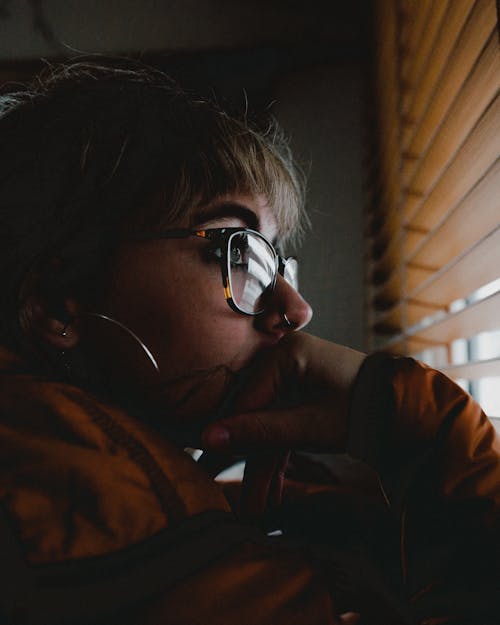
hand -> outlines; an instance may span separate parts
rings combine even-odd
[[[247,463],[244,484],[244,512],[253,515],[260,514],[269,500],[275,504],[279,501],[288,449],[297,449],[324,452],[344,451],[347,442],[348,430],[349,396],[354,381],[365,355],[354,350],[302,333],[295,333],[286,337],[275,347],[263,355],[235,401],[234,415],[207,426],[201,436],[204,449],[221,452],[240,453],[257,452]]]
[[[289,448],[316,451],[342,451],[345,447],[348,429],[349,396],[354,380],[366,354],[299,332],[287,336],[271,350],[265,353],[235,400],[234,415],[211,424],[202,432],[202,443],[207,450],[237,453]]]

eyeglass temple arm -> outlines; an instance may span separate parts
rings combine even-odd
[[[164,239],[175,239],[186,238],[190,236],[196,236],[198,237],[212,240],[218,238],[220,230],[227,230],[225,229],[210,229],[194,230],[183,228],[185,229],[174,229],[166,231],[140,233],[127,236],[127,240],[141,240]]]

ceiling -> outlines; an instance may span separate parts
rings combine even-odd
[[[352,0],[348,2],[336,0],[310,0],[306,3],[290,0],[151,0],[0,0],[0,61],[32,60],[44,57],[73,55],[77,53],[132,53],[145,52],[228,49],[247,47],[327,42],[334,47],[350,46],[354,49],[360,45],[370,0]]]
[[[185,87],[204,93],[214,91],[225,100],[240,103],[249,95],[254,108],[268,105],[274,79],[309,66],[321,66],[339,63],[363,63],[369,57],[371,0],[310,0],[306,2],[293,0],[0,0],[0,82],[27,78],[39,69],[43,59],[61,59],[81,54],[98,53],[139,57],[163,69],[178,79]]]

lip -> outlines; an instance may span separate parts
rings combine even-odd
[[[270,336],[266,336],[261,339],[261,345],[259,351],[263,349],[268,349],[273,347],[279,343],[285,335],[285,331],[279,331]]]
[[[285,335],[285,332],[281,333],[281,332],[272,336],[261,337],[257,346],[241,360],[238,362],[235,358],[230,366],[232,370],[238,373],[248,368],[251,368],[255,360],[264,355],[276,346]]]

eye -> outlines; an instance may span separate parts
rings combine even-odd
[[[229,258],[231,265],[236,266],[247,266],[248,262],[249,251],[248,238],[245,234],[233,237],[231,241],[230,252],[229,251],[230,258]]]
[[[231,249],[230,256],[230,262],[233,264],[240,264],[242,260],[242,252],[240,248],[238,247],[234,247],[234,245]]]

